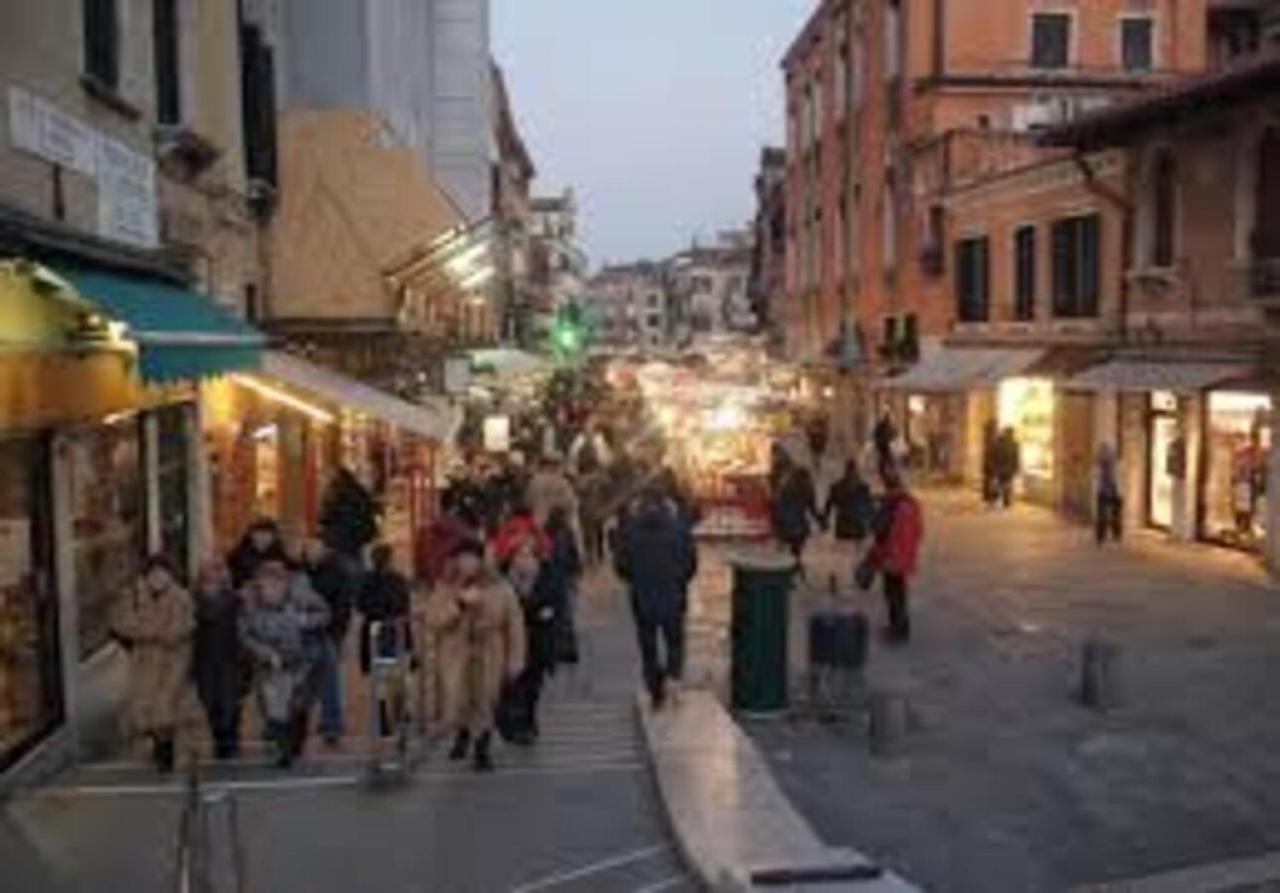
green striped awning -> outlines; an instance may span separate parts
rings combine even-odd
[[[140,354],[140,375],[145,382],[158,383],[191,380],[260,367],[266,342],[264,335],[217,304],[208,296],[156,279],[84,267],[58,267],[58,272],[84,297],[102,309],[104,314],[127,325],[126,337],[138,343]]]

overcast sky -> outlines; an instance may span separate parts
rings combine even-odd
[[[752,181],[762,145],[782,142],[784,113],[779,60],[813,6],[814,0],[493,0],[494,52],[506,72],[516,118],[540,173],[534,189],[541,194],[572,185],[580,197],[582,240],[593,263],[668,255],[697,235],[707,238],[719,229],[744,223],[755,211]]]

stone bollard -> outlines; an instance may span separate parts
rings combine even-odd
[[[1079,701],[1085,706],[1104,711],[1121,705],[1120,650],[1115,644],[1104,640],[1090,639],[1083,644],[1081,655],[1081,673],[1078,694]]]
[[[899,756],[904,750],[909,730],[910,714],[907,698],[900,693],[884,691],[871,693],[870,704],[869,735],[871,752],[874,756],[883,757]]]

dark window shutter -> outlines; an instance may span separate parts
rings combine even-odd
[[[1014,262],[1015,295],[1014,318],[1020,321],[1029,321],[1034,319],[1035,315],[1037,269],[1036,268],[1036,230],[1034,226],[1023,226],[1015,231]]]
[[[1176,224],[1176,171],[1174,159],[1169,151],[1165,150],[1156,156],[1152,174],[1152,227],[1151,262],[1157,267],[1168,267],[1173,265]]]
[[[1141,72],[1150,71],[1154,67],[1153,38],[1154,29],[1152,20],[1148,18],[1125,18],[1121,23],[1122,64],[1125,70],[1133,72]]]
[[[1065,68],[1069,63],[1069,50],[1071,17],[1060,13],[1038,13],[1033,15],[1032,32],[1032,66],[1036,68],[1053,69]]]
[[[153,0],[153,25],[157,103],[157,120],[162,124],[177,124],[181,122],[181,54],[178,0]]]
[[[267,183],[273,186],[277,185],[277,166],[275,69],[273,49],[264,43],[258,26],[246,24],[241,29],[242,102],[244,119],[246,170],[249,178]]]
[[[1255,221],[1253,233],[1253,253],[1255,260],[1271,260],[1280,259],[1280,188],[1280,127],[1273,126],[1266,129],[1259,143],[1256,159],[1258,170],[1255,198]]]
[[[115,0],[82,0],[84,52],[84,68],[87,75],[108,88],[115,89],[119,86],[119,30]]]
[[[1073,222],[1069,220],[1059,220],[1054,223],[1052,231],[1053,304],[1055,316],[1064,317],[1070,316],[1074,303],[1075,281]]]
[[[1099,304],[1101,278],[1100,239],[1100,217],[1096,214],[1078,219],[1080,231],[1080,273],[1078,315],[1091,318],[1097,316]]]

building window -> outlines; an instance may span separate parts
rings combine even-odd
[[[889,0],[885,7],[884,14],[884,46],[883,50],[884,66],[884,75],[887,80],[899,77],[901,73],[902,18],[900,4],[900,0]]]
[[[834,84],[835,119],[840,122],[845,119],[849,100],[849,55],[847,46],[842,44],[837,55]]]
[[[1016,321],[1033,321],[1035,316],[1037,274],[1036,251],[1036,228],[1031,225],[1017,227],[1014,236],[1014,301],[1013,316]]]
[[[889,169],[886,173],[882,219],[882,240],[883,264],[886,275],[892,275],[896,269],[898,256],[897,245],[897,198],[893,171]]]
[[[1071,27],[1071,16],[1066,13],[1034,13],[1032,19],[1032,46],[1031,63],[1032,67],[1042,69],[1059,69],[1068,67]]]
[[[182,115],[181,102],[181,56],[179,0],[154,0],[153,11],[153,21],[157,114],[157,120],[160,124],[173,125],[180,123]]]
[[[1149,252],[1151,266],[1163,268],[1173,267],[1175,259],[1176,217],[1176,167],[1172,153],[1166,149],[1159,149],[1153,158],[1150,183],[1150,207],[1151,219]]]
[[[865,95],[865,81],[863,69],[865,54],[865,39],[860,31],[854,37],[854,46],[849,64],[849,87],[851,98],[851,106],[855,113],[859,112],[863,106]]]
[[[1061,318],[1093,318],[1098,315],[1100,282],[1100,216],[1093,214],[1062,219],[1054,222],[1052,232],[1053,254],[1053,300],[1054,316]]]
[[[898,318],[894,316],[887,316],[883,318],[883,344],[886,349],[890,351],[895,350],[898,342]]]
[[[1154,68],[1154,21],[1147,17],[1126,17],[1121,20],[1121,47],[1122,65],[1125,70],[1131,72],[1148,72]]]
[[[274,52],[271,46],[264,42],[260,29],[253,25],[243,25],[240,31],[242,111],[244,124],[246,169],[248,178],[274,187],[278,184],[277,167],[277,109],[275,89],[275,69]]]
[[[114,91],[120,86],[120,41],[119,24],[115,0],[82,0],[84,55],[84,74],[102,86]]]
[[[960,240],[955,245],[956,265],[956,289],[957,317],[960,322],[986,322],[989,318],[989,239],[985,237]]]
[[[1254,200],[1253,224],[1251,249],[1254,261],[1280,261],[1280,127],[1268,127],[1263,133],[1257,145],[1256,159],[1257,171]]]
[[[919,327],[917,315],[910,312],[903,317],[903,329],[900,355],[901,359],[913,362],[919,359]]]

